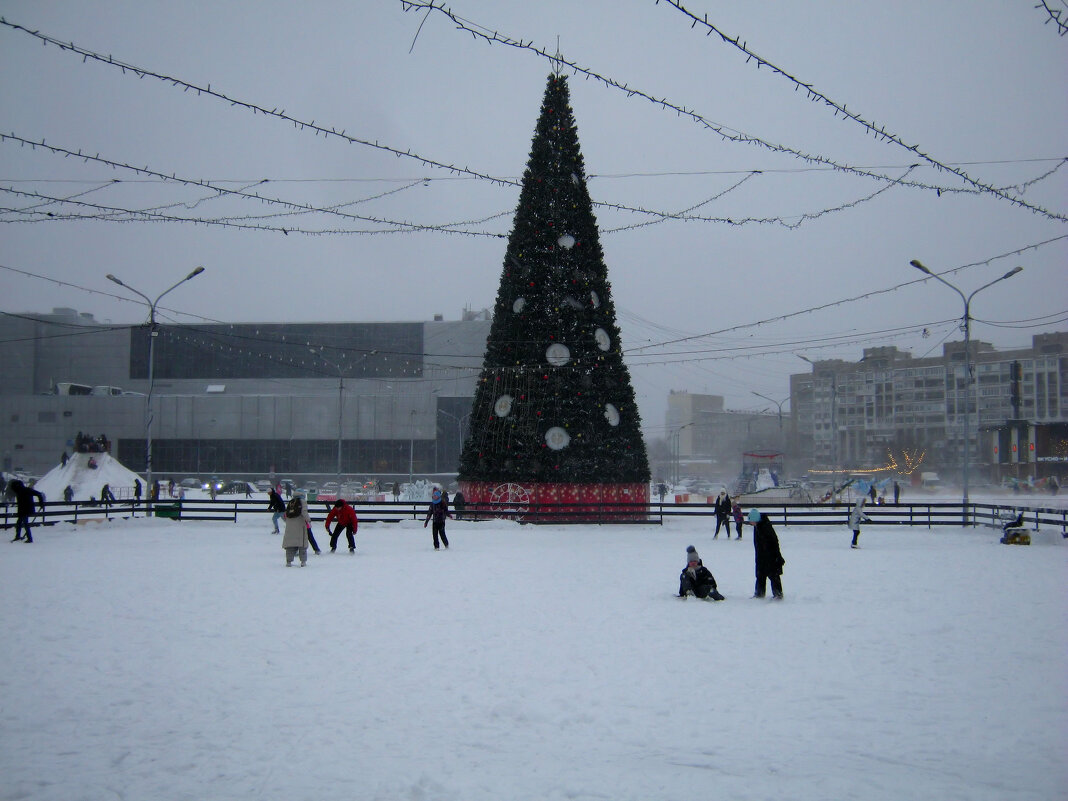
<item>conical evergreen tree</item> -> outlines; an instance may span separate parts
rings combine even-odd
[[[648,461],[629,373],[623,361],[614,305],[585,175],[566,77],[550,74],[534,137],[504,262],[483,368],[473,403],[470,431],[461,456],[459,480],[469,486],[506,483],[645,484],[649,479]]]

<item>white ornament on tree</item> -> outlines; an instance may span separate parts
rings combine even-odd
[[[600,350],[604,351],[608,351],[611,346],[611,339],[607,332],[601,328],[597,328],[594,333],[594,338]]]
[[[519,296],[514,302],[512,308],[514,313],[519,314],[525,308],[526,302],[525,298]]]
[[[620,417],[618,410],[612,403],[606,403],[604,414],[609,425],[614,427],[619,425]]]
[[[557,239],[557,244],[565,249],[570,250],[575,245],[576,241],[572,235],[568,234],[563,234]]]
[[[591,290],[590,295],[590,299],[592,304],[595,309],[600,307],[600,301],[599,297],[596,292]]]
[[[570,361],[570,351],[567,346],[560,343],[555,343],[546,348],[546,358],[551,366],[558,367],[565,365]]]
[[[570,440],[570,436],[564,428],[556,426],[546,430],[545,437],[546,444],[549,448],[556,451],[561,450],[569,444]]]
[[[508,416],[512,408],[513,400],[511,396],[507,394],[499,396],[494,405],[494,411],[497,416],[502,418]]]

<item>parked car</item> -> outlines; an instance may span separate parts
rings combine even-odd
[[[262,479],[254,482],[254,485],[258,491],[264,492],[268,492],[273,487],[270,481],[266,479]]]
[[[339,492],[339,484],[336,482],[325,482],[318,491],[319,494],[332,495],[337,496]]]
[[[193,477],[183,478],[179,483],[179,486],[186,489],[200,489],[204,488],[205,484],[201,479]]]

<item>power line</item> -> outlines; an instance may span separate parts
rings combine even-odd
[[[536,47],[533,43],[509,37],[460,17],[434,0],[401,0],[405,10],[425,9],[439,12],[451,20],[457,28],[491,44],[499,44],[533,53],[553,63],[557,68],[562,65],[573,71],[633,97],[640,97],[654,104],[688,118],[727,141],[754,145],[776,152],[784,153],[807,162],[822,164],[843,172],[860,175],[882,181],[892,181],[890,177],[859,168],[838,163],[827,157],[804,152],[788,146],[770,142],[712,121],[692,110],[605,76],[562,57],[559,53],[551,54],[544,48]],[[868,127],[875,136],[900,145],[935,167],[955,175],[971,185],[978,191],[990,194],[1033,212],[1058,221],[1068,221],[1068,217],[1031,204],[972,178],[962,170],[936,160],[921,151],[918,145],[907,145],[892,133],[888,134],[830,100],[773,65],[760,59],[761,62],[794,81],[797,88],[804,87],[813,99],[826,100],[836,111]],[[938,187],[909,183],[901,184],[939,191]],[[721,35],[725,40],[737,46],[738,42]],[[669,0],[676,7],[688,14],[681,5]],[[750,54],[752,58],[760,58],[754,54]]]

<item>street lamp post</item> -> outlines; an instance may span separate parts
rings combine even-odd
[[[970,412],[972,373],[972,363],[970,341],[970,303],[973,297],[981,291],[1022,271],[1023,266],[1017,266],[998,278],[978,288],[966,296],[960,289],[939,275],[933,272],[919,261],[914,259],[910,261],[910,265],[947,286],[957,293],[963,301],[963,328],[965,340],[965,382],[962,454],[962,503],[965,526],[968,522],[971,416]]]
[[[343,368],[341,364],[325,357],[322,353],[322,348],[309,348],[310,352],[318,356],[322,361],[336,369],[338,376],[338,417],[337,440],[336,477],[340,494],[342,466],[343,422],[343,394],[344,390],[343,375]],[[367,358],[377,352],[375,349],[364,354],[361,358],[350,365],[350,369],[360,364]]]
[[[783,416],[782,405],[791,399],[788,397],[780,401],[777,401],[767,396],[752,390],[752,394],[769,401],[778,407],[778,418],[780,433],[780,437],[782,436],[783,428]]]
[[[183,283],[192,279],[204,271],[204,266],[198,266],[185,277],[161,293],[153,300],[141,292],[125,283],[112,274],[107,274],[106,278],[142,298],[149,307],[149,326],[150,332],[149,343],[148,392],[146,398],[145,419],[146,441],[146,480],[150,494],[153,483],[152,442],[152,427],[153,419],[152,406],[154,383],[154,345],[158,332],[155,315],[158,304],[163,297]]]
[[[467,413],[461,417],[450,413],[442,409],[437,409],[438,413],[444,415],[457,423],[458,431],[458,460],[461,454],[462,456],[463,442],[463,425],[466,420],[470,418],[471,414]]]

